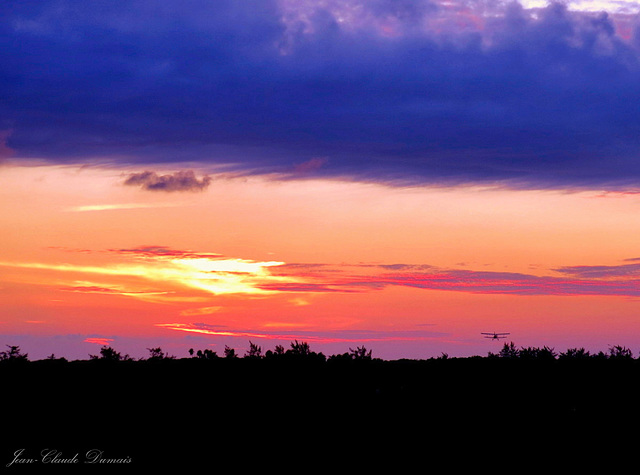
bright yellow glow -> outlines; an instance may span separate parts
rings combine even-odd
[[[184,286],[205,291],[215,295],[244,293],[249,294],[270,294],[274,292],[259,288],[259,284],[293,282],[298,281],[292,277],[273,276],[268,272],[269,267],[283,265],[283,262],[258,262],[240,259],[188,258],[168,259],[161,255],[145,259],[144,264],[124,264],[101,267],[65,264],[23,263],[0,262],[0,266],[79,273],[101,274],[107,276],[135,277],[156,282],[161,282]],[[168,293],[164,291],[147,292],[118,290],[118,294],[138,297]],[[108,288],[102,294],[116,289],[105,284],[100,286]]]
[[[283,265],[283,262],[255,262],[237,259],[225,259],[195,258],[193,259],[172,259],[171,261],[176,267],[174,278],[189,286],[207,291],[214,294],[243,293],[261,294],[272,293],[258,288],[257,284],[274,281],[283,282],[292,280],[279,277],[272,276],[267,272],[267,267]]]
[[[172,260],[174,263],[182,265],[186,268],[190,268],[204,273],[213,272],[225,272],[244,273],[266,275],[264,268],[267,267],[283,265],[285,262],[253,262],[244,260],[236,259],[215,260],[206,258],[196,258],[194,259],[176,259]]]
[[[127,210],[170,207],[179,206],[181,205],[178,203],[161,203],[157,204],[139,203],[125,203],[121,204],[107,204],[93,205],[75,206],[67,208],[66,211],[73,212],[103,211],[116,210]]]
[[[192,327],[187,324],[173,323],[169,323],[165,324],[155,324],[159,327],[163,327],[186,332],[198,333],[202,334],[222,336],[237,336],[259,338],[272,338],[272,336],[258,333],[241,332],[223,331]]]

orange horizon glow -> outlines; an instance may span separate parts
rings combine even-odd
[[[640,255],[635,242],[640,225],[635,218],[640,194],[602,190],[564,192],[471,187],[398,187],[334,180],[281,180],[272,176],[223,177],[212,174],[209,190],[183,194],[155,193],[123,186],[123,171],[105,167],[17,166],[6,164],[0,168],[0,224],[5,231],[0,266],[0,330],[9,345],[12,339],[78,335],[76,343],[105,341],[114,346],[155,340],[182,351],[189,344],[181,335],[193,335],[203,346],[244,345],[249,337],[265,340],[309,340],[323,347],[365,341],[384,356],[429,356],[441,353],[478,354],[495,349],[477,338],[480,331],[508,331],[523,344],[561,347],[629,343],[640,331],[634,320],[640,300]],[[156,343],[140,343],[140,351]]]

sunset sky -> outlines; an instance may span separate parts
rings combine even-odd
[[[595,352],[621,344],[640,354],[640,1],[505,2],[496,0],[264,0],[102,1],[40,0],[0,4],[0,345],[18,345],[34,360],[53,354],[83,360],[106,344],[135,357],[145,357],[152,346],[182,358],[190,348],[223,352],[226,344],[243,355],[252,341],[266,350],[298,340],[329,356],[363,345],[383,359],[485,355],[503,344],[482,338],[481,332],[506,332],[517,346],[582,347]]]

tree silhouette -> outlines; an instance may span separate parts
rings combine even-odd
[[[149,350],[150,355],[148,359],[153,361],[157,360],[170,359],[174,359],[175,357],[167,355],[168,354],[164,353],[160,347],[156,347],[158,348],[147,348],[148,352]]]
[[[286,354],[285,348],[281,345],[276,345],[274,349],[275,350],[267,350],[265,353],[265,358],[269,359],[272,358],[277,357],[281,357]]]
[[[594,359],[601,360],[605,360],[609,359],[609,353],[606,353],[602,351],[600,351],[594,355],[593,356]]]
[[[542,348],[533,347],[521,348],[518,352],[518,357],[522,359],[552,360],[556,359],[556,354],[554,350],[545,346]]]
[[[287,352],[294,355],[303,356],[307,356],[311,354],[310,345],[306,342],[298,342],[296,339],[294,343],[292,341],[290,350]]]
[[[7,351],[0,352],[0,360],[21,361],[28,361],[28,354],[23,354],[18,346],[5,345],[10,349]]]
[[[358,347],[355,349],[349,348],[351,358],[355,360],[371,360],[372,358],[372,351],[365,348],[365,346],[361,346],[363,347]]]
[[[591,356],[589,351],[585,350],[585,348],[570,348],[563,352],[559,353],[559,359],[586,359]]]
[[[285,355],[291,358],[303,360],[326,360],[324,354],[320,353],[312,352],[308,343],[306,342],[298,342],[296,339],[295,342],[291,342],[291,348],[285,352]]]
[[[234,348],[228,347],[230,346],[225,345],[224,356],[229,359],[236,358],[237,358],[237,355]]]
[[[204,351],[200,350],[198,350],[196,354],[198,359],[205,359],[209,360],[217,358],[218,356],[216,352],[209,349],[205,349]]]
[[[131,357],[128,354],[122,355],[114,349],[106,345],[101,348],[100,352],[100,356],[94,355],[90,355],[90,358],[94,360],[113,361],[130,361]]]
[[[516,345],[512,342],[509,344],[505,343],[503,347],[498,354],[499,357],[504,358],[517,358],[519,355],[519,350],[514,346]]]
[[[629,360],[633,358],[633,354],[631,350],[623,346],[616,345],[610,348],[609,353],[609,358],[616,359],[625,360]]]
[[[46,358],[48,361],[67,362],[67,359],[63,357],[55,357],[57,356],[53,353]]]
[[[262,348],[259,346],[249,341],[249,348],[244,356],[248,358],[253,358],[257,359],[262,358]]]

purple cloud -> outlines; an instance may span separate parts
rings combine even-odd
[[[548,276],[537,276],[519,273],[499,272],[484,272],[461,270],[451,270],[436,274],[393,275],[387,277],[389,285],[399,285],[434,290],[446,290],[476,293],[526,295],[599,295],[640,296],[640,281],[617,280],[613,281],[593,280],[581,278],[571,279]]]
[[[629,34],[621,35],[613,16],[574,12],[557,3],[535,11],[502,2],[353,0],[323,2],[200,0],[158,2],[142,0],[122,8],[114,3],[41,0],[34,2],[5,2],[0,8],[0,46],[4,54],[0,70],[0,130],[13,130],[5,141],[16,159],[45,156],[54,161],[81,161],[109,157],[130,164],[194,162],[229,166],[248,173],[277,172],[288,174],[303,164],[304,175],[347,177],[396,183],[506,183],[523,187],[637,187],[640,176],[637,100],[640,95],[640,28],[634,17],[626,17]],[[164,181],[152,175],[133,179],[148,189],[182,189],[175,178]]]
[[[623,278],[640,278],[640,264],[623,264],[625,265],[611,266],[578,266],[564,267],[553,269],[557,272],[581,278],[590,279]]]
[[[282,274],[306,278],[310,282],[303,284],[267,284],[260,288],[288,292],[363,292],[381,290],[390,286],[399,286],[425,289],[487,294],[532,295],[590,295],[640,297],[640,264],[616,266],[579,266],[553,269],[569,277],[543,276],[511,272],[506,272],[441,269],[423,265],[396,267],[394,272],[388,272],[384,266],[377,266],[374,272],[363,274],[357,272],[361,266],[344,266],[342,274],[331,271],[299,274],[294,266]]]
[[[160,175],[155,172],[147,171],[129,174],[124,184],[130,186],[140,186],[143,190],[154,191],[174,192],[177,191],[202,191],[208,188],[211,181],[211,177],[205,175],[199,180],[192,170],[184,170],[170,174]]]

